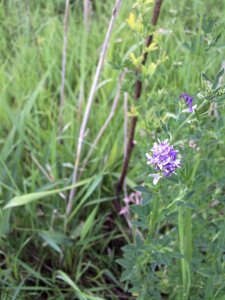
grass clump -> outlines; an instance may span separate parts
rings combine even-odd
[[[197,1],[163,2],[157,27],[150,26],[149,22],[153,9],[153,4],[141,5],[141,0],[134,6],[131,0],[122,4],[110,41],[107,57],[101,74],[87,127],[82,153],[77,190],[73,208],[69,217],[65,213],[67,200],[72,178],[74,155],[87,100],[112,8],[111,1],[92,1],[88,31],[83,20],[83,1],[71,1],[70,6],[65,84],[65,102],[63,110],[63,131],[59,130],[58,120],[61,78],[61,67],[63,36],[64,1],[18,1],[10,0],[0,3],[1,30],[0,101],[0,204],[0,281],[1,299],[174,299],[209,299],[222,300],[225,294],[224,277],[224,173],[222,168],[224,148],[224,103],[223,92],[224,74],[218,72],[223,67],[224,37],[221,13],[225,7],[225,1],[215,4],[212,0],[204,3]],[[124,130],[123,92],[129,93],[128,107],[128,122],[134,116],[138,117],[134,147],[126,179],[125,196],[129,196],[136,185],[146,205],[131,206],[128,214],[124,216],[115,211],[115,185],[119,178],[123,162]],[[145,155],[159,137],[162,141],[168,138],[181,153],[182,163],[177,176],[160,179],[160,186],[154,187],[148,174]],[[127,73],[123,83],[117,110],[84,169],[80,169],[94,140],[109,114],[117,89],[119,75],[125,68]],[[154,33],[155,49],[149,49],[148,58],[145,68],[138,62],[145,48],[143,43],[148,33]],[[178,98],[182,92],[191,94],[198,109],[190,115],[183,112],[186,103]],[[142,93],[137,102],[133,98],[137,72],[143,84]],[[139,25],[136,31],[128,26],[130,13],[134,14]]]

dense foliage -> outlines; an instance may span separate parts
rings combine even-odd
[[[83,20],[83,1],[71,1],[69,22],[65,90],[65,104],[63,112],[63,131],[59,130],[58,120],[61,78],[61,66],[63,43],[63,22],[65,1],[2,0],[0,4],[0,119],[0,283],[1,299],[114,299],[192,299],[224,300],[225,290],[224,256],[225,234],[224,211],[224,187],[225,177],[223,168],[225,144],[224,73],[223,74],[225,40],[223,14],[225,1],[164,1],[156,29],[149,25],[154,4],[152,0],[123,1],[110,42],[106,61],[104,65],[89,120],[81,160],[80,176],[73,209],[69,217],[65,214],[68,191],[70,187],[78,135],[101,47],[112,10],[112,1],[93,0],[88,31]],[[123,93],[129,93],[128,121],[135,115],[138,119],[135,141],[124,192],[120,204],[126,208],[120,213],[115,211],[115,185],[120,175],[123,158],[124,128]],[[156,161],[148,166],[146,156],[158,140],[163,141],[167,139],[179,153],[180,165],[171,176],[162,177],[155,186],[149,174],[155,173]],[[126,74],[116,112],[84,170],[82,165],[95,138],[110,112],[112,103],[118,88],[118,78],[125,69]],[[134,101],[134,88],[137,72],[143,84],[142,95],[138,101]],[[149,49],[145,49],[144,40],[151,32],[155,37]],[[148,59],[145,66],[140,65],[144,51],[148,51]],[[195,108],[190,111],[190,104]]]

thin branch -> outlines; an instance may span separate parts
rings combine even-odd
[[[131,120],[131,126],[128,141],[125,158],[123,164],[121,175],[117,184],[116,190],[117,200],[119,199],[121,193],[128,169],[129,164],[131,155],[134,145],[134,138],[137,121],[137,116],[133,116]],[[155,3],[153,15],[151,22],[151,24],[155,26],[157,23],[160,12],[161,5],[163,0],[156,0]],[[134,97],[136,101],[140,98],[142,91],[142,82],[139,78],[139,74],[137,72],[137,78],[135,86],[135,95]],[[146,38],[146,47],[149,47],[152,42],[153,38],[152,34]],[[147,60],[148,54],[146,51],[143,55],[142,65],[145,65]]]
[[[80,130],[78,141],[76,156],[74,164],[74,169],[72,177],[72,184],[76,183],[77,180],[78,170],[79,165],[84,137],[89,116],[91,108],[93,102],[96,89],[102,68],[104,63],[107,50],[112,31],[122,0],[116,0],[113,10],[111,18],[105,38],[96,71],[92,85],[85,112],[84,116]],[[72,209],[73,201],[75,194],[75,189],[73,188],[70,192],[67,206],[66,211],[67,215],[70,214],[70,213]]]
[[[63,44],[62,62],[61,77],[60,99],[59,115],[59,119],[58,119],[60,131],[60,133],[63,127],[63,119],[64,99],[65,82],[66,68],[66,60],[67,52],[68,32],[69,15],[70,7],[70,0],[65,0],[65,6],[64,25]]]

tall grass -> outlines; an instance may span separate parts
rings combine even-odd
[[[132,241],[132,235],[124,219],[113,211],[113,205],[115,184],[119,178],[123,157],[123,106],[122,95],[115,115],[95,149],[86,167],[82,172],[81,185],[77,191],[74,205],[65,230],[65,200],[58,192],[63,192],[67,198],[67,192],[64,188],[70,186],[74,158],[81,122],[112,7],[112,1],[92,1],[92,9],[89,32],[83,22],[83,1],[71,1],[68,32],[67,61],[65,84],[65,100],[63,113],[64,129],[59,137],[58,120],[60,97],[63,32],[64,1],[24,1],[9,0],[0,2],[0,50],[1,54],[0,75],[0,225],[0,281],[1,299],[133,299],[132,295],[126,291],[126,284],[120,282],[121,268],[114,262],[121,254],[121,246]],[[160,127],[160,121],[155,112],[161,112],[162,122],[172,116],[167,112],[174,111],[177,104],[174,100],[182,90],[197,91],[199,82],[199,72],[205,72],[211,76],[219,70],[224,57],[224,43],[207,51],[198,46],[198,50],[193,52],[192,45],[201,38],[195,30],[199,20],[203,23],[208,11],[218,18],[225,7],[225,1],[216,4],[212,1],[207,1],[206,7],[198,1],[191,2],[183,0],[177,3],[173,1],[164,1],[159,27],[165,29],[159,52],[151,54],[150,59],[154,60],[165,50],[170,59],[161,65],[151,80],[149,85],[144,88],[140,101],[145,117],[139,120],[135,147],[126,182],[128,191],[146,178],[144,154],[152,142],[152,136],[142,136],[146,126],[151,129],[152,135],[156,135]],[[125,23],[133,2],[127,0],[123,4],[112,35],[106,62],[102,71],[86,132],[86,136],[81,159],[81,166],[94,140],[109,114],[117,88],[118,77],[121,72],[116,67],[120,58],[128,58],[129,52],[135,47],[134,42]],[[199,203],[201,214],[194,220],[203,226],[202,219],[211,218],[210,229],[214,235],[213,227],[217,225],[220,229],[218,236],[211,237],[221,241],[213,256],[220,255],[224,244],[224,227],[222,223],[223,216],[215,209],[208,210],[208,202]],[[2,209],[12,198],[26,194],[43,192],[38,200],[17,208]],[[220,181],[222,190],[222,171],[217,163],[214,170],[205,170]],[[208,295],[217,278],[209,276],[207,285]],[[222,32],[222,26],[219,20],[214,34]],[[133,100],[133,90],[128,89],[130,105]],[[207,196],[203,187],[198,192],[203,198]],[[219,266],[214,265],[209,256],[209,268],[213,269]],[[223,162],[222,154],[216,158],[219,163]],[[218,190],[213,190],[213,197],[217,197]],[[128,78],[123,87],[127,92]],[[152,98],[151,106],[146,99]],[[55,192],[44,197],[50,190]],[[216,123],[224,122],[222,117]],[[187,156],[192,157],[191,149]],[[220,140],[224,140],[221,132]]]

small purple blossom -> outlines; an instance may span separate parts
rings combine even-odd
[[[186,93],[182,93],[179,98],[182,99],[184,99],[186,103],[189,108],[188,110],[184,110],[185,113],[187,111],[191,113],[192,112],[196,109],[197,106],[195,104],[193,107],[193,98],[189,95]]]
[[[157,174],[150,174],[149,176],[153,177],[153,184],[156,185],[160,179],[164,176],[166,177],[171,176],[173,172],[174,173],[177,168],[180,168],[180,161],[177,157],[178,150],[176,150],[169,144],[168,140],[166,140],[162,141],[158,140],[158,143],[154,143],[154,145],[152,149],[151,148],[152,153],[152,157],[150,154],[146,153],[147,160],[147,164],[150,164],[154,166],[155,170],[159,171],[158,172]]]
[[[130,208],[130,204],[140,205],[139,204],[141,203],[141,192],[134,192],[129,195],[128,195],[124,198],[125,206],[120,210],[119,214],[121,215],[125,214],[129,214]]]
[[[188,142],[190,148],[195,149],[197,148],[197,145],[194,140],[189,140],[189,144]]]

